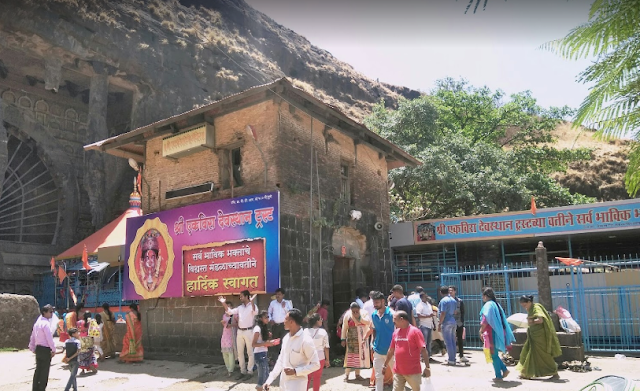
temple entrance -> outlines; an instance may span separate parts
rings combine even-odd
[[[354,300],[354,293],[352,292],[351,279],[351,267],[354,260],[348,258],[336,257],[335,260],[333,270],[333,302],[334,320],[337,324],[338,319],[349,307],[350,303]]]

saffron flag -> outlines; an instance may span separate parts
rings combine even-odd
[[[51,271],[54,272],[55,272],[55,261],[54,257],[52,257],[50,263]]]
[[[75,293],[71,287],[69,287],[71,297],[73,301],[74,305],[77,305],[77,298],[75,294]]]
[[[532,195],[531,200],[531,211],[532,215],[536,215],[537,211],[536,202],[535,203],[535,199]]]
[[[67,275],[64,269],[59,267],[57,271],[58,279],[59,283],[62,283],[67,276]]]
[[[583,260],[571,258],[555,257],[557,260],[568,266],[578,266],[582,264],[583,262]]]
[[[89,264],[88,261],[88,255],[86,245],[84,245],[82,256],[82,263],[85,270],[88,271],[92,269]]]

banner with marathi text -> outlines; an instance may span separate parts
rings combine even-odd
[[[414,222],[414,240],[416,244],[440,243],[447,241],[485,240],[512,237],[529,237],[565,234],[573,234],[603,230],[616,230],[640,228],[640,200],[625,200],[596,204],[578,205],[569,207],[538,209],[534,215],[531,211],[434,220],[426,220]]]
[[[236,294],[245,289],[253,293],[275,292],[280,282],[279,265],[280,256],[279,223],[279,192],[269,193],[216,201],[188,206],[128,219],[127,224],[126,260],[123,287],[123,297],[126,301],[164,297],[173,297]]]

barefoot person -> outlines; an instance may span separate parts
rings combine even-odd
[[[270,384],[274,381],[277,376],[280,376],[279,385],[283,391],[307,391],[308,375],[314,372],[320,368],[320,362],[317,354],[315,345],[310,335],[304,331],[302,327],[303,315],[298,309],[292,309],[287,313],[284,323],[285,329],[289,331],[282,340],[282,348],[275,365],[264,385],[256,390],[261,391],[268,391]]]
[[[227,314],[237,316],[238,318],[237,348],[239,364],[241,372],[237,379],[252,377],[255,360],[252,347],[253,339],[254,318],[258,313],[258,307],[253,303],[257,295],[250,295],[249,290],[243,290],[240,294],[240,300],[241,304],[237,307],[232,309],[226,304],[226,300],[222,295],[219,299]],[[249,358],[247,364],[245,364],[245,348]]]
[[[410,317],[405,311],[397,311],[393,316],[394,321],[396,328],[393,334],[388,352],[385,360],[383,369],[385,369],[394,358],[395,362],[393,369],[394,374],[393,391],[404,391],[407,382],[413,391],[420,391],[421,377],[431,377],[429,361],[429,356],[425,346],[424,338],[421,331],[410,323]],[[426,365],[424,370],[422,370],[420,357]]]
[[[361,309],[357,302],[353,302],[350,306],[350,310],[344,315],[341,332],[341,345],[346,348],[344,363],[345,373],[344,382],[348,381],[349,374],[351,369],[355,369],[355,379],[361,381],[365,379],[360,375],[360,369],[369,369],[371,366],[368,340],[371,333],[371,319],[365,314],[361,313]]]
[[[499,382],[510,373],[499,356],[499,352],[506,353],[508,347],[513,343],[515,339],[502,308],[497,302],[493,289],[489,287],[483,288],[482,297],[484,304],[480,313],[481,321],[481,326],[480,331],[484,344],[484,349],[490,353],[490,359],[493,364],[495,375],[494,381]]]
[[[552,376],[552,379],[559,379],[558,368],[554,358],[562,354],[558,338],[550,316],[546,309],[540,303],[533,303],[533,296],[529,296],[523,295],[519,300],[522,307],[528,311],[528,320],[527,339],[522,350],[519,362],[516,368],[521,374],[520,378],[529,379],[536,377]]]

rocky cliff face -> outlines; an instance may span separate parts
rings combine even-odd
[[[413,97],[417,92],[376,82],[356,72],[347,64],[336,59],[328,52],[311,45],[308,40],[253,9],[242,0],[196,1],[126,0],[122,1],[86,0],[13,1],[8,0],[0,20],[3,32],[18,36],[21,46],[50,46],[82,62],[100,62],[113,80],[135,90],[133,126],[138,126],[221,98],[232,93],[285,76],[290,77],[299,87],[311,90],[320,98],[341,108],[345,113],[360,119],[372,104],[383,98],[391,107],[402,93]]]

